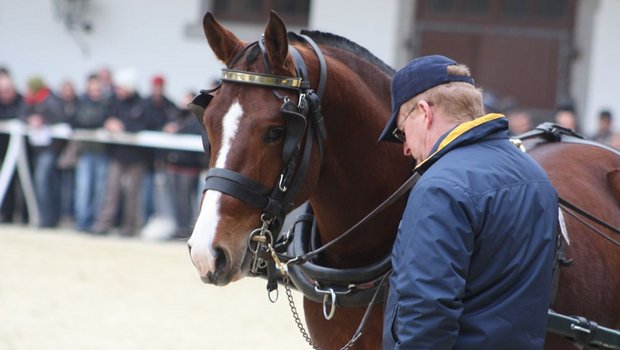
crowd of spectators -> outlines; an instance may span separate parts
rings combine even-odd
[[[155,149],[130,145],[113,145],[96,142],[78,142],[51,138],[46,126],[65,122],[75,129],[105,129],[110,133],[154,130],[169,133],[201,134],[201,125],[186,107],[194,93],[189,91],[178,104],[173,102],[166,96],[164,76],[152,76],[149,96],[141,97],[136,88],[137,73],[129,68],[112,73],[104,68],[87,76],[84,92],[77,92],[73,82],[64,80],[57,91],[53,91],[40,76],[29,78],[24,95],[17,92],[9,70],[0,67],[0,120],[19,118],[30,126],[28,141],[29,158],[33,171],[35,192],[40,210],[39,226],[43,228],[55,227],[60,224],[73,225],[77,230],[94,234],[106,234],[114,230],[124,236],[137,236],[151,218],[165,217],[173,224],[168,238],[187,238],[197,214],[201,180],[200,175],[208,166],[208,155],[197,152]],[[28,221],[28,215],[18,179],[15,175],[0,208],[0,222]],[[610,110],[602,110],[599,115],[597,133],[586,138],[620,149],[620,134],[612,131],[613,116]],[[513,109],[508,115],[511,133],[517,135],[533,128],[532,114],[526,109]],[[578,119],[572,106],[564,105],[557,108],[553,119],[557,124],[579,131]],[[8,135],[0,134],[0,161],[4,158],[8,143]]]
[[[198,152],[158,149],[129,145],[56,139],[51,137],[48,126],[63,122],[77,129],[104,129],[111,133],[151,130],[167,133],[201,134],[201,127],[198,121],[187,109],[187,104],[194,93],[189,92],[179,103],[172,102],[165,94],[166,80],[160,75],[152,77],[149,95],[142,98],[136,88],[136,70],[124,69],[113,73],[104,68],[87,76],[84,93],[77,92],[73,82],[66,81],[54,92],[41,77],[31,77],[27,83],[27,89],[23,95],[18,92],[8,69],[0,69],[0,120],[19,119],[29,126],[28,151],[39,212],[39,227],[50,228],[62,225],[73,225],[77,230],[93,234],[107,234],[114,231],[123,236],[137,236],[151,217],[166,217],[173,223],[171,231],[165,238],[188,238],[197,212],[201,172],[208,167],[208,155]],[[18,177],[14,176],[0,209],[0,222],[26,222],[29,218]],[[0,154],[3,160],[8,144],[8,136],[0,133]],[[162,205],[156,201],[167,201],[169,205]]]
[[[558,125],[572,130],[586,139],[610,146],[616,149],[620,150],[620,132],[613,133],[613,115],[611,111],[607,109],[602,109],[598,114],[596,133],[589,135],[584,135],[579,124],[579,119],[576,114],[575,108],[569,104],[562,104],[556,108],[553,117],[553,122]],[[532,114],[528,110],[515,108],[507,114],[511,134],[516,136],[530,130],[534,127]]]

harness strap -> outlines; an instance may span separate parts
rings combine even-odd
[[[259,208],[275,217],[280,214],[281,210],[280,204],[267,196],[268,190],[261,184],[237,172],[222,168],[212,168],[208,170],[205,183],[205,190],[215,190],[226,194],[245,202],[254,207]]]
[[[317,57],[319,61],[320,73],[319,81],[317,89],[317,93],[320,101],[322,100],[325,90],[327,78],[327,67],[326,62],[324,57],[321,53],[321,51],[317,44],[308,36],[304,34],[300,34],[300,38],[301,37],[311,46]]]
[[[607,145],[585,139],[580,135],[571,129],[565,128],[549,122],[547,122],[539,125],[534,129],[519,135],[516,138],[524,141],[525,140],[536,138],[542,138],[547,141],[552,142],[564,142],[580,144],[601,148],[620,156],[620,151]]]
[[[252,73],[233,69],[223,68],[222,73],[221,80],[226,81],[271,87],[295,90],[299,90],[302,84],[301,78],[280,76],[276,75],[252,72]]]
[[[281,261],[287,261],[291,264],[302,264],[317,256],[322,252],[339,242],[343,239],[348,236],[359,227],[372,219],[395,202],[414,186],[421,177],[420,173],[416,172],[400,186],[400,187],[378,206],[346,231],[331,241],[316,249],[301,255],[296,256],[293,258],[286,256],[280,256]]]

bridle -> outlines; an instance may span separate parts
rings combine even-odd
[[[282,101],[280,112],[285,119],[286,131],[282,153],[283,167],[278,176],[277,185],[272,189],[265,188],[262,184],[238,172],[223,168],[212,168],[207,172],[205,190],[214,190],[224,193],[262,210],[261,220],[267,223],[270,231],[278,231],[287,212],[291,209],[300,190],[309,167],[313,144],[317,145],[321,160],[326,133],[320,110],[320,101],[324,93],[327,75],[325,60],[318,46],[308,36],[302,36],[311,46],[319,59],[320,75],[318,87],[316,93],[309,84],[307,67],[300,54],[294,47],[290,46],[289,50],[295,62],[297,77],[291,77],[272,75],[263,39],[248,45],[237,53],[227,68],[222,69],[221,82],[253,85],[273,88],[272,92],[276,98]],[[260,48],[266,73],[259,73],[237,70],[230,68],[241,58],[242,54],[256,45]],[[222,86],[213,89],[201,91],[188,106],[201,120],[206,108],[212,99],[215,91]],[[283,89],[295,91],[298,95],[297,105],[286,96],[280,95],[275,89]],[[206,152],[208,147],[203,137],[203,144]]]
[[[286,125],[286,134],[283,142],[282,157],[283,166],[278,176],[274,189],[268,189],[258,182],[238,172],[223,168],[212,168],[208,170],[205,183],[205,190],[215,190],[231,196],[251,206],[262,210],[261,225],[250,233],[248,247],[253,256],[250,274],[256,275],[262,270],[266,268],[269,282],[267,288],[271,291],[277,288],[277,274],[274,260],[261,256],[260,251],[270,251],[275,258],[275,241],[272,232],[278,233],[286,215],[292,208],[300,191],[309,168],[314,145],[318,148],[319,162],[322,162],[326,132],[320,106],[320,102],[324,94],[327,76],[327,67],[324,56],[316,43],[307,35],[299,35],[316,53],[319,64],[319,79],[316,91],[311,87],[307,67],[300,53],[292,46],[288,47],[295,64],[296,76],[292,77],[271,74],[271,68],[263,38],[246,46],[235,55],[226,68],[222,69],[221,81],[236,84],[246,84],[272,88],[273,95],[282,102],[280,110]],[[260,49],[266,74],[239,70],[231,68],[248,50],[256,46]],[[202,90],[188,106],[200,120],[206,109],[220,85],[210,90]],[[298,96],[297,104],[278,93],[277,88],[296,92]],[[203,136],[203,147],[208,151],[208,141]]]

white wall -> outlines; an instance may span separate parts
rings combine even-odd
[[[397,62],[397,46],[396,39],[399,26],[398,20],[399,0],[383,0],[379,1],[367,0],[312,0],[311,5],[310,28],[333,33],[348,38],[364,47],[388,64],[394,67]]]
[[[601,0],[594,14],[593,27],[593,35],[591,44],[588,87],[585,94],[585,105],[583,122],[584,130],[588,135],[596,131],[598,112],[604,108],[609,108],[614,114],[614,130],[620,131],[620,78],[620,44],[620,24],[618,20],[620,13],[620,1],[614,0]]]
[[[185,33],[185,27],[191,23],[199,23],[202,16],[198,1],[134,0],[126,1],[120,0],[92,1],[92,10],[89,17],[93,25],[93,32],[85,34],[77,33],[89,50],[89,54],[83,54],[62,23],[55,18],[52,6],[53,0],[5,0],[0,2],[0,65],[10,69],[20,90],[24,90],[27,79],[34,75],[41,75],[54,90],[63,78],[74,80],[81,88],[87,74],[103,66],[109,66],[112,70],[127,67],[136,68],[139,76],[139,90],[146,95],[152,75],[160,73],[167,77],[168,84],[167,93],[177,100],[186,90],[206,87],[210,80],[219,75],[219,64],[215,59],[203,36],[188,37]]]
[[[203,36],[200,22],[203,15],[199,0],[172,1],[160,0],[91,0],[92,7],[89,18],[93,24],[93,32],[79,35],[90,52],[85,56],[62,23],[55,18],[51,0],[1,0],[0,5],[0,65],[10,68],[19,87],[23,92],[28,77],[41,74],[53,88],[57,88],[63,78],[73,79],[81,88],[86,74],[102,66],[113,68],[134,67],[139,73],[139,90],[144,94],[148,93],[149,81],[153,74],[163,73],[168,79],[167,92],[176,100],[187,90],[207,87],[211,80],[218,77],[220,65],[214,57]],[[582,126],[588,135],[596,128],[597,111],[609,107],[616,115],[615,128],[620,131],[620,94],[617,87],[620,81],[620,46],[615,44],[620,36],[620,26],[617,19],[620,12],[620,0],[581,0],[580,7],[585,8],[577,18],[576,39],[577,48],[582,50],[582,59],[574,65],[572,91],[583,117]],[[402,44],[410,34],[413,16],[411,0],[312,0],[309,28],[335,33],[350,39],[365,47],[395,69],[405,63]],[[224,24],[244,40],[256,40],[263,30],[264,25]],[[194,35],[187,36],[186,29],[189,24],[195,24]]]

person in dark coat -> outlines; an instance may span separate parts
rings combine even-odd
[[[109,160],[105,194],[102,205],[92,229],[93,233],[100,234],[108,232],[116,223],[116,219],[122,203],[122,209],[121,236],[135,236],[143,224],[143,214],[142,185],[143,177],[151,158],[152,151],[144,147],[124,145],[109,146]],[[151,125],[145,113],[146,107],[145,101],[136,91],[136,72],[130,69],[118,71],[115,77],[115,97],[107,114],[108,116],[104,122],[105,129],[110,133],[127,132],[135,132],[152,129]]]
[[[165,87],[166,83],[164,77],[160,75],[155,75],[151,81],[151,93],[145,100],[146,107],[145,114],[153,130],[162,130],[167,123],[174,121],[178,110],[177,106],[165,95]],[[142,186],[143,193],[144,213],[144,220],[147,221],[151,215],[164,211],[163,206],[156,199],[156,177],[164,177],[163,162],[163,156],[165,151],[158,149],[151,149],[150,157]]]
[[[197,195],[198,191],[199,177],[202,169],[208,168],[209,156],[202,152],[198,152],[175,150],[171,150],[164,153],[164,158],[166,174],[173,205],[173,214],[176,226],[172,239],[187,239],[191,234],[196,217],[198,205]],[[182,100],[176,119],[165,126],[164,131],[168,133],[201,135],[203,131],[199,122],[187,106],[194,97],[194,93],[187,93]]]
[[[29,142],[32,148],[34,157],[34,186],[40,213],[39,227],[44,228],[56,227],[60,218],[61,183],[60,170],[57,164],[58,157],[66,141],[52,138],[49,127],[64,122],[64,117],[62,104],[59,98],[55,96],[40,77],[34,77],[28,80],[28,92],[25,97],[26,113],[22,116],[30,127]]]
[[[89,232],[100,209],[105,193],[108,158],[105,145],[100,142],[78,142],[78,151],[75,178],[75,224],[77,230]],[[97,75],[91,74],[87,79],[86,93],[80,97],[76,116],[72,126],[77,129],[90,130],[102,129],[109,107],[109,99],[104,96],[102,87]]]
[[[0,121],[7,121],[17,119],[26,112],[23,98],[16,90],[11,77],[7,71],[4,73],[0,72]],[[0,223],[6,223],[13,222],[15,213],[21,209],[19,203],[23,201],[23,196],[20,197],[18,177],[14,175],[9,184],[4,197],[0,204]],[[0,133],[0,165],[4,159],[8,149],[9,139],[9,135],[4,133]]]
[[[403,143],[403,152],[417,161],[416,171],[422,175],[410,193],[392,252],[392,272],[385,311],[383,349],[543,349],[550,301],[556,242],[556,225],[558,214],[557,194],[544,171],[534,160],[509,142],[507,118],[498,114],[484,114],[481,91],[475,87],[467,67],[443,56],[435,55],[416,58],[395,75],[392,84],[392,115],[380,138],[384,141]]]

